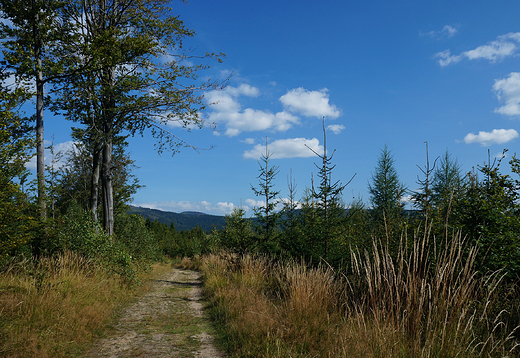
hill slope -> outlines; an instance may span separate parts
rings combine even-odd
[[[198,212],[188,212],[178,213],[146,208],[131,206],[130,209],[130,213],[137,214],[145,218],[148,218],[153,221],[157,220],[162,223],[169,225],[173,224],[178,231],[190,230],[195,227],[200,227],[207,232],[211,231],[212,227],[216,227],[218,229],[222,228],[225,224],[225,217],[223,216],[211,215]]]

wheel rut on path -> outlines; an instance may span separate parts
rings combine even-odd
[[[190,270],[172,269],[168,274],[153,281],[150,292],[140,297],[122,313],[110,335],[97,341],[91,350],[85,357],[100,358],[120,358],[141,357],[160,358],[171,357],[222,358],[226,357],[218,351],[213,344],[213,330],[208,318],[204,315],[202,299],[202,285],[199,272]]]

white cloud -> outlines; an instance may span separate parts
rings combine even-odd
[[[215,112],[210,114],[210,120],[219,123],[225,122],[226,128],[224,134],[231,136],[235,136],[244,131],[258,131],[270,129],[278,131],[285,131],[290,128],[295,124],[299,123],[299,118],[285,111],[274,114],[269,112],[248,108],[241,112]]]
[[[237,98],[240,96],[257,97],[261,94],[257,88],[246,84],[243,84],[238,87],[228,87],[221,91],[210,91],[205,96],[213,111],[209,114],[208,118],[210,122],[223,123],[225,126],[224,134],[228,136],[235,136],[245,131],[258,131],[271,129],[277,131],[285,131],[290,128],[295,124],[299,123],[299,118],[285,111],[274,113],[266,111],[249,108],[242,110]]]
[[[246,206],[249,211],[250,208],[257,207],[255,208],[265,207],[265,201],[261,200],[250,199],[246,199],[245,202]]]
[[[483,146],[488,146],[492,144],[502,144],[510,141],[518,137],[518,132],[513,129],[505,130],[507,129],[495,129],[490,132],[481,131],[477,134],[469,133],[465,136],[464,141],[466,144],[475,143],[479,143]]]
[[[345,127],[346,126],[336,124],[335,125],[331,125],[327,126],[327,129],[331,130],[334,134],[340,134],[343,129],[344,131]]]
[[[476,48],[475,49],[463,52],[459,55],[451,55],[450,49],[437,53],[434,57],[439,59],[439,64],[443,67],[453,63],[459,62],[464,58],[471,60],[484,59],[489,61],[492,63],[499,61],[509,56],[515,55],[520,47],[520,32],[516,33],[509,33],[504,35],[498,36],[496,40],[487,43]]]
[[[309,117],[323,117],[336,118],[340,116],[341,112],[335,105],[329,104],[328,90],[324,89],[317,91],[308,91],[300,87],[289,91],[279,99],[287,110]]]
[[[220,215],[230,214],[236,206],[232,203],[226,202],[219,202],[215,204],[207,201],[192,202],[188,201],[167,201],[163,202],[134,203],[134,205],[146,208],[156,209],[166,211],[177,212],[194,211],[201,212],[209,214]]]
[[[508,77],[501,79],[495,81],[493,88],[499,100],[500,101],[506,103],[503,106],[495,109],[495,112],[509,116],[520,115],[520,73],[516,72],[511,72]]]
[[[255,143],[255,139],[253,138],[247,138],[242,141],[242,142],[247,144],[251,145]]]
[[[439,58],[439,64],[443,67],[448,65],[452,63],[459,63],[463,56],[459,55],[460,56],[451,55],[451,51],[450,50],[446,50],[441,52],[440,52],[435,55],[434,58]]]
[[[272,154],[271,158],[274,159],[288,158],[303,157],[303,158],[316,156],[309,148],[322,155],[324,149],[323,146],[319,145],[319,140],[315,138],[311,139],[301,138],[293,138],[278,140],[268,144],[268,150]],[[265,152],[265,145],[257,144],[250,150],[243,153],[244,158],[253,159],[259,159]]]
[[[433,39],[451,38],[452,37],[458,32],[458,29],[453,27],[449,25],[445,25],[442,30],[436,31],[431,31],[420,35],[425,35],[430,37]]]

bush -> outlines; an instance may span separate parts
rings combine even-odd
[[[47,253],[55,254],[67,251],[72,251],[87,259],[96,261],[103,267],[110,272],[120,277],[122,281],[129,284],[133,284],[137,283],[137,270],[142,264],[141,257],[132,255],[133,251],[126,246],[125,240],[114,240],[105,234],[99,224],[94,222],[88,214],[79,209],[70,209],[68,213],[58,220],[57,225],[57,232],[55,236],[45,247]]]

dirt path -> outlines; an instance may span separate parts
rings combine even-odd
[[[224,356],[217,351],[212,342],[212,329],[202,311],[203,305],[201,301],[201,283],[198,272],[186,270],[172,269],[168,274],[154,281],[152,289],[145,295],[123,312],[112,335],[100,340],[86,356],[95,358],[108,357],[112,358],[143,357],[157,358],[172,357],[223,358]]]

